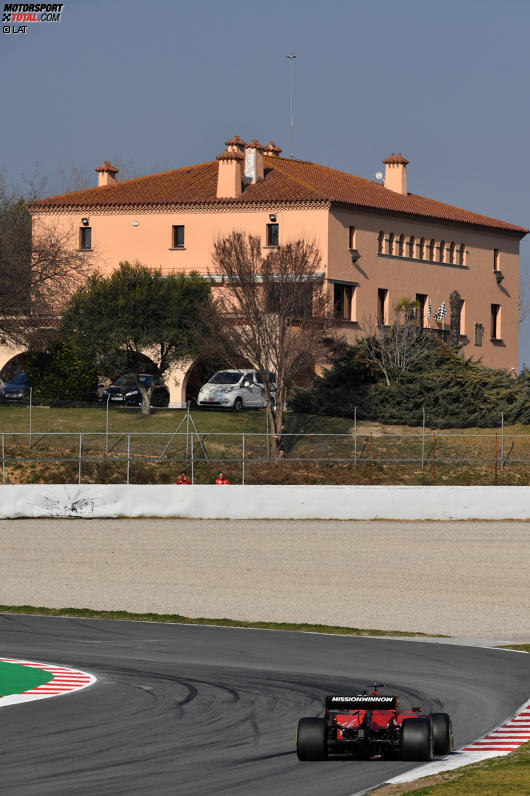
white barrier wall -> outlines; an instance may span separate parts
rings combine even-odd
[[[139,517],[145,516],[156,517],[258,519],[395,519],[399,520],[530,519],[530,487],[492,486],[311,486],[107,485],[0,485],[0,518],[71,517],[92,518]]]

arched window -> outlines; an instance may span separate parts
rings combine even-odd
[[[466,259],[465,244],[461,243],[459,250],[459,264],[463,266],[466,264]]]
[[[435,248],[435,240],[431,239],[430,243],[428,245],[428,252],[427,252],[429,261],[433,261],[434,260]]]
[[[378,254],[383,254],[384,240],[384,232],[382,231],[381,230],[378,236]]]
[[[408,246],[408,251],[407,255],[410,259],[415,257],[415,239],[413,235],[409,237]]]
[[[443,263],[444,261],[445,263],[445,241],[441,239],[439,247],[439,262]]]
[[[404,250],[405,238],[404,234],[401,234],[398,240],[397,253],[397,254],[400,258],[404,256]]]
[[[424,238],[421,238],[419,242],[418,247],[417,257],[422,260],[424,259],[425,249],[425,242]]]
[[[449,249],[449,263],[454,264],[455,262],[455,243],[451,242]]]
[[[388,252],[386,252],[390,255],[394,255],[394,233],[390,233],[388,237]]]

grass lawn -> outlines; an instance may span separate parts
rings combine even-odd
[[[7,696],[13,694],[18,694],[46,683],[53,679],[53,675],[49,672],[23,665],[0,661],[0,696]]]
[[[398,786],[388,786],[377,791],[377,796],[428,796],[477,796],[522,796],[530,793],[530,742],[509,755],[484,761],[426,779],[423,784],[415,787],[410,783]]]

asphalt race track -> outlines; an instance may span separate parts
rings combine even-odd
[[[2,794],[30,795],[59,794],[179,794],[193,796],[201,794],[347,796],[373,786],[415,765],[398,761],[328,761],[320,763],[299,763],[295,753],[295,731],[298,717],[320,714],[324,694],[356,691],[375,679],[429,710],[446,710],[452,715],[457,746],[471,741],[506,718],[528,698],[529,656],[498,650],[418,642],[241,629],[12,615],[0,615],[1,654],[77,667],[98,676],[96,684],[79,693],[0,709],[0,762]]]

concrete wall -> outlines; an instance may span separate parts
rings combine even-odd
[[[76,517],[80,518],[155,517],[254,519],[386,519],[408,520],[530,519],[530,487],[491,486],[477,487],[445,486],[431,487],[399,486],[240,486],[105,485],[5,485],[0,487],[0,519],[28,517]]]

